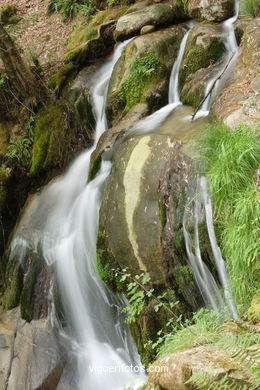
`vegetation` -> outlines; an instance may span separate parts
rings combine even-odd
[[[260,249],[257,243],[259,236],[258,222],[260,218],[259,200],[260,196],[256,183],[256,174],[260,159],[260,144],[255,131],[247,126],[241,125],[232,131],[222,123],[216,123],[208,132],[206,136],[200,142],[202,158],[204,165],[204,172],[209,178],[214,201],[216,222],[219,226],[223,253],[229,266],[232,281],[236,297],[239,303],[247,306],[257,289],[259,282],[258,276],[259,266],[257,259],[260,253]]]
[[[84,14],[88,16],[92,16],[98,11],[97,6],[98,1],[92,0],[49,0],[48,6],[48,10],[49,12],[53,12],[60,11],[65,19],[75,17],[79,12],[83,12]]]
[[[156,83],[156,81],[161,79],[163,74],[165,74],[165,67],[161,63],[158,58],[155,57],[152,52],[148,52],[144,57],[135,58],[131,66],[131,74],[125,79],[123,81],[119,95],[119,101],[124,104],[126,112],[130,110],[134,105],[141,101],[145,90],[149,85]]]
[[[259,0],[243,0],[240,7],[242,14],[243,14],[254,17],[258,16],[260,13],[260,7]]]

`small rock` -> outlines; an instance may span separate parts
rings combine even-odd
[[[254,78],[251,84],[252,89],[253,89],[256,94],[260,94],[260,76],[258,76]]]
[[[140,33],[140,35],[144,35],[155,31],[155,29],[156,29],[154,25],[147,25],[143,27],[142,26]]]

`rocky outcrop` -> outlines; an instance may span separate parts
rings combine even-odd
[[[188,104],[197,107],[204,97],[205,88],[207,81],[215,75],[217,75],[223,65],[223,56],[225,49],[221,36],[222,32],[220,25],[207,23],[198,23],[193,27],[188,39],[182,64],[180,69],[179,80],[181,92],[181,99],[184,104]]]
[[[213,112],[221,119],[225,121],[230,127],[236,127],[240,122],[253,126],[258,123],[260,119],[259,115],[260,101],[260,88],[259,75],[257,69],[259,65],[260,58],[259,49],[259,44],[260,34],[259,30],[260,24],[260,18],[256,18],[253,20],[245,21],[237,23],[237,28],[244,31],[239,52],[239,56],[228,83],[214,103],[212,107]]]
[[[175,26],[138,37],[128,44],[125,50],[114,68],[109,86],[107,102],[107,113],[109,121],[113,124],[118,121],[135,105],[140,102],[148,104],[149,112],[152,112],[159,108],[167,102],[168,98],[168,80],[174,60],[176,59],[181,40],[185,32],[184,28],[180,26]]]
[[[213,378],[212,381],[217,382],[226,376],[228,383],[235,385],[248,386],[249,388],[252,383],[249,376],[245,373],[241,372],[241,367],[224,349],[217,345],[206,345],[169,355],[168,355],[154,362],[152,366],[165,367],[164,372],[149,372],[149,381],[155,385],[159,385],[162,389],[169,390],[190,390],[194,388],[192,384],[187,382],[192,376],[201,371],[205,375],[209,374]],[[201,389],[201,387],[196,387],[196,389]]]
[[[0,388],[7,390],[52,390],[56,389],[62,373],[62,363],[60,350],[48,320],[42,320],[32,321],[30,324],[20,319],[19,308],[4,313],[0,317]]]

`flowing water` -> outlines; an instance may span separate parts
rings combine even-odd
[[[239,10],[239,0],[235,0],[235,14],[230,18],[222,23],[222,39],[226,49],[226,57],[225,61],[227,66],[223,75],[221,69],[219,75],[215,76],[211,79],[208,82],[205,89],[205,97],[208,95],[199,111],[196,114],[196,118],[209,116],[210,107],[212,102],[216,97],[222,89],[230,75],[232,71],[234,65],[238,56],[238,47],[235,34],[234,24],[238,18]],[[218,80],[218,78],[221,74],[221,76]]]
[[[33,201],[23,217],[11,245],[11,253],[21,261],[26,257],[28,250],[35,252],[41,251],[47,264],[54,265],[68,322],[73,327],[73,336],[70,340],[71,349],[76,357],[77,366],[75,390],[121,390],[125,386],[137,386],[145,380],[142,376],[122,369],[123,366],[141,366],[140,360],[130,334],[129,327],[125,325],[121,313],[121,308],[127,304],[122,296],[112,294],[98,277],[96,267],[96,245],[99,211],[104,183],[111,170],[111,161],[103,159],[100,171],[94,179],[86,185],[91,154],[95,147],[101,134],[107,129],[105,111],[106,95],[109,81],[114,65],[128,42],[124,42],[117,47],[112,59],[104,64],[96,75],[92,93],[94,112],[96,119],[96,133],[93,147],[78,157],[65,175],[48,186],[37,199]],[[204,179],[201,179],[200,186],[201,193],[200,203],[196,204],[194,222],[196,234],[194,244],[184,224],[184,231],[188,256],[195,273],[195,277],[204,297],[216,310],[227,305],[235,317],[235,310],[231,305],[227,274],[214,234],[211,205]],[[143,120],[127,134],[144,134],[158,128],[175,108],[182,105],[179,97],[178,75],[192,23],[189,28],[182,41],[179,53],[171,74],[169,93],[169,104]],[[204,205],[209,235],[221,282],[225,290],[225,297],[223,298],[214,279],[202,261],[199,250],[198,223],[198,208]],[[231,34],[233,24],[231,20],[226,22],[225,28]],[[122,367],[114,372],[106,372],[109,367]],[[25,220],[30,220],[29,226]],[[201,284],[207,286],[202,289]],[[193,254],[193,245],[196,249]],[[226,41],[231,43],[231,38]],[[187,115],[183,118],[187,121]]]
[[[238,318],[236,307],[231,292],[230,283],[225,263],[222,257],[220,249],[217,244],[214,228],[212,206],[211,199],[209,195],[207,179],[204,177],[199,177],[197,185],[196,194],[193,199],[189,199],[186,207],[186,211],[184,215],[183,226],[187,255],[194,274],[195,279],[205,303],[210,305],[221,317],[226,315],[232,318]],[[223,295],[215,279],[205,263],[203,262],[200,247],[200,243],[199,224],[204,221],[206,222],[207,230],[210,244],[216,268],[221,285],[224,291]],[[195,234],[191,235],[188,229],[188,221],[190,217],[193,220],[192,224]],[[194,203],[193,209],[189,209],[192,203]]]
[[[57,274],[58,282],[68,321],[72,325],[75,337],[72,341],[71,347],[77,358],[77,386],[78,390],[121,389],[125,386],[136,386],[144,381],[143,377],[127,370],[131,365],[141,367],[141,363],[134,344],[131,338],[129,327],[124,324],[121,312],[126,303],[122,296],[112,294],[98,277],[96,267],[96,241],[98,226],[99,209],[101,200],[102,187],[110,171],[111,163],[104,160],[100,171],[95,179],[86,185],[87,173],[91,155],[100,136],[107,128],[105,112],[106,93],[112,70],[124,47],[129,42],[125,42],[118,46],[112,59],[101,67],[95,78],[96,82],[92,92],[96,122],[95,142],[93,147],[78,157],[65,176],[52,184],[42,193],[36,204],[32,204],[23,220],[32,214],[30,226],[24,231],[25,224],[21,223],[11,247],[13,256],[25,256],[28,249],[37,252],[40,246],[45,260],[49,265],[54,264]],[[107,372],[110,366],[116,372]]]

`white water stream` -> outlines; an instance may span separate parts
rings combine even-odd
[[[71,346],[77,359],[77,382],[75,390],[122,390],[124,386],[137,386],[144,381],[143,377],[132,372],[123,371],[121,366],[141,366],[140,360],[130,334],[129,328],[122,322],[121,309],[126,303],[122,296],[111,294],[97,274],[96,265],[96,245],[99,211],[103,186],[111,167],[110,161],[103,160],[100,171],[93,181],[86,185],[91,154],[96,146],[100,136],[106,129],[105,103],[108,84],[114,66],[127,41],[117,47],[112,59],[103,65],[97,74],[93,93],[94,111],[96,119],[96,130],[94,146],[78,157],[64,176],[47,187],[42,193],[37,201],[33,202],[26,212],[11,244],[11,253],[22,261],[29,249],[37,253],[40,247],[47,264],[54,264],[68,321],[73,326],[74,336]],[[171,74],[169,93],[169,104],[143,120],[131,130],[131,134],[143,134],[152,131],[162,123],[173,109],[182,104],[179,97],[178,84],[178,76],[190,29],[183,38],[178,56]],[[216,284],[202,263],[198,250],[196,254],[192,254],[192,245],[188,232],[184,229],[188,253],[191,263],[197,262],[196,280],[206,282],[208,299],[212,306],[223,307],[222,297]],[[207,216],[207,222],[211,241],[219,267],[219,274],[224,287],[226,282],[222,259],[215,242],[210,202],[204,195],[203,200]],[[121,371],[107,372],[108,367],[121,367]],[[27,217],[30,221],[29,227],[22,223]],[[217,296],[220,303],[212,302],[212,296]],[[225,295],[228,299],[228,287]]]

